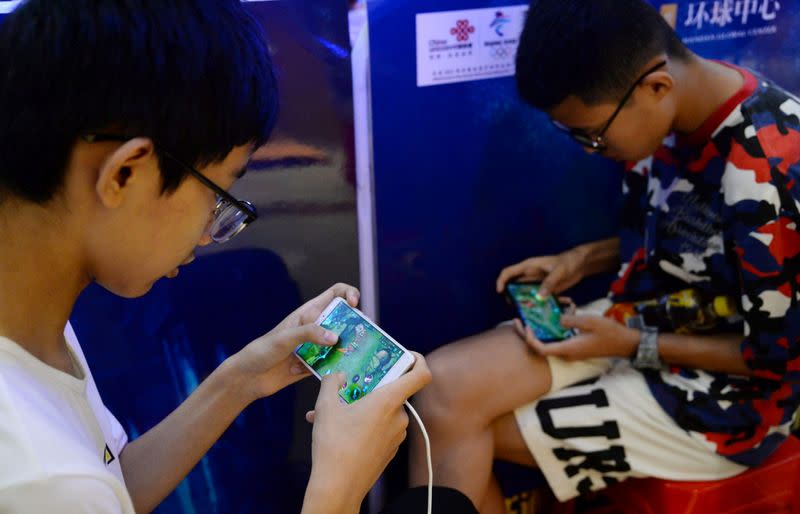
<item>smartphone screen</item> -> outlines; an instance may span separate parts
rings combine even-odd
[[[507,287],[507,293],[515,305],[520,317],[526,325],[530,327],[534,334],[540,341],[547,342],[564,340],[574,335],[572,330],[564,328],[560,322],[562,310],[555,298],[551,296],[544,298],[538,297],[539,284],[509,283]]]
[[[404,354],[404,350],[344,302],[339,302],[319,325],[339,335],[339,340],[335,346],[324,346],[308,343],[299,346],[296,352],[320,377],[333,373],[344,373],[347,381],[339,395],[348,403],[352,403],[367,394],[375,388]]]

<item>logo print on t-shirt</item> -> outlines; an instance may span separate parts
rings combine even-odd
[[[107,444],[106,444],[104,452],[104,461],[106,466],[107,466],[116,459],[115,458],[115,457],[109,448]]]

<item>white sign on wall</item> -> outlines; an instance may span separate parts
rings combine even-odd
[[[417,67],[417,85],[420,87],[509,76],[514,75],[516,51],[528,9],[528,4],[502,7],[416,14]]]

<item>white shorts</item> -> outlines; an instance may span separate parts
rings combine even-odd
[[[553,379],[552,391],[535,402],[521,407],[514,412],[522,435],[534,458],[557,498],[566,501],[586,492],[598,490],[631,477],[654,477],[671,480],[706,481],[724,479],[738,474],[748,469],[715,453],[714,447],[700,436],[681,429],[663,410],[653,397],[643,375],[626,360],[598,359],[581,362],[569,362],[556,358],[548,358]]]

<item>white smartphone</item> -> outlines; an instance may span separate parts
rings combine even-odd
[[[336,298],[329,304],[316,321],[317,324],[337,334],[340,340],[333,346],[324,346],[311,343],[304,343],[295,348],[295,353],[317,378],[333,373],[344,373],[347,382],[339,394],[345,402],[352,403],[374,390],[397,379],[409,369],[414,362],[414,356],[356,308],[351,307],[343,298]]]

